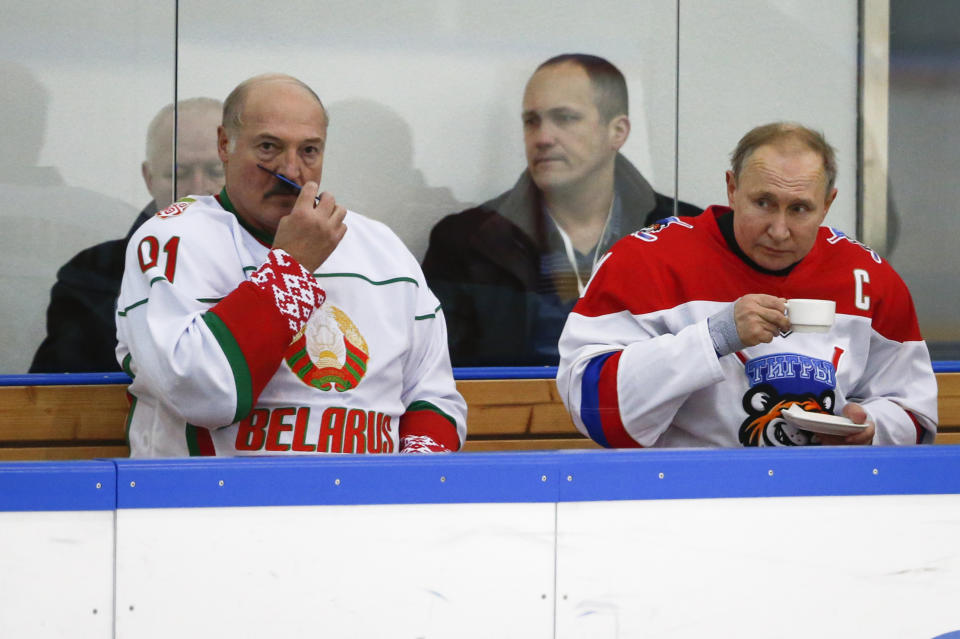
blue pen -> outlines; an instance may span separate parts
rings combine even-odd
[[[302,190],[301,186],[292,180],[283,175],[284,174],[277,173],[258,163],[257,166],[271,175],[294,188],[298,193]],[[318,205],[321,200],[319,191],[314,200],[314,208]]]

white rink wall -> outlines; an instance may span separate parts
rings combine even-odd
[[[0,637],[202,637],[217,636],[472,637],[933,637],[960,630],[954,598],[960,584],[960,559],[952,549],[960,516],[960,451],[950,445],[909,449],[746,451],[599,451],[294,460],[118,460],[93,462],[0,464]]]

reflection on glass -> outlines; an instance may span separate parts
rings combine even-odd
[[[44,310],[57,267],[78,247],[98,240],[108,228],[124,228],[135,215],[135,209],[121,201],[84,188],[68,185],[56,167],[39,165],[39,157],[47,127],[47,115],[50,98],[48,90],[29,69],[17,63],[0,61],[0,84],[18,89],[8,92],[0,103],[0,121],[5,122],[6,150],[0,157],[0,224],[5,231],[0,235],[0,296],[4,301],[0,308],[0,346],[3,350],[2,368],[5,373],[26,372],[33,351],[42,339]]]
[[[174,200],[174,187],[177,199],[189,195],[207,195],[217,193],[223,185],[223,168],[217,153],[217,130],[221,117],[222,104],[218,100],[200,97],[178,102],[176,112],[173,104],[163,107],[152,120],[147,128],[146,157],[141,166],[144,183],[153,199],[143,208],[123,238],[106,241],[80,251],[58,270],[47,311],[47,335],[33,357],[29,372],[37,373],[120,371],[116,357],[116,325],[115,306],[123,273],[127,242],[136,229],[157,211],[167,208]],[[174,120],[176,116],[177,155],[174,159]]]
[[[165,106],[154,118],[147,129],[146,158],[142,165],[142,173],[146,187],[154,201],[146,206],[154,212],[167,208],[174,200],[174,181],[176,185],[176,199],[192,194],[204,195],[217,193],[223,186],[224,175],[223,167],[217,152],[217,129],[221,121],[222,103],[217,99],[201,97],[178,101],[175,114],[173,104]],[[175,116],[177,153],[175,159],[173,152],[173,133]]]
[[[566,318],[587,284],[600,258],[618,239],[653,222],[674,215],[678,203],[681,215],[697,215],[701,209],[657,193],[631,162],[619,153],[631,131],[626,80],[621,72],[605,58],[584,54],[569,54],[551,58],[539,66],[525,86],[521,115],[527,167],[513,188],[475,208],[447,217],[434,228],[423,266],[430,285],[441,301],[447,320],[453,365],[553,365],[559,361],[557,345]]]
[[[45,312],[59,267],[84,248],[124,234],[144,203],[145,190],[138,168],[144,157],[143,130],[158,106],[173,100],[174,3],[135,3],[120,9],[112,0],[90,0],[75,4],[38,0],[28,3],[4,3],[0,32],[0,80],[4,88],[0,111],[4,150],[0,159],[0,300],[0,373],[26,373],[45,332]]]
[[[823,0],[750,2],[739,0],[724,3],[679,1],[678,120],[678,197],[704,205],[726,203],[723,172],[728,166],[729,154],[745,131],[762,124],[779,121],[797,122],[823,132],[838,152],[838,194],[825,223],[853,234],[857,230],[858,18],[858,3]]]
[[[521,112],[525,85],[538,64],[561,52],[586,51],[616,62],[626,77],[631,94],[629,135],[622,147],[622,165],[648,183],[647,189],[672,196],[675,162],[676,3],[617,0],[590,7],[590,19],[585,21],[583,7],[560,11],[555,3],[533,0],[505,3],[398,3],[382,0],[362,3],[332,2],[323,4],[322,20],[313,20],[307,30],[289,15],[317,15],[317,4],[308,0],[290,0],[282,13],[267,5],[230,3],[223,0],[193,0],[180,3],[179,85],[184,92],[224,95],[239,81],[254,72],[279,71],[299,77],[323,94],[331,116],[322,185],[347,207],[388,224],[420,260],[425,255],[431,230],[441,219],[511,189],[526,166]],[[536,283],[515,283],[509,273],[494,283],[509,282],[502,294],[519,297],[523,316],[499,325],[503,333],[473,347],[487,356],[485,362],[509,365],[537,362],[556,363],[556,329],[551,335],[537,327],[539,311],[527,313],[527,302],[539,299]],[[561,323],[577,292],[565,282],[563,302],[548,305],[551,328]],[[223,16],[220,30],[210,32],[209,15]],[[486,319],[511,312],[506,308],[485,308]],[[650,207],[639,213],[628,205],[626,215],[644,221]],[[538,247],[532,261],[533,279],[538,278]],[[555,236],[552,250],[563,244]]]
[[[423,172],[415,166],[413,133],[410,124],[389,106],[368,99],[354,98],[329,103],[327,107],[332,122],[325,154],[331,160],[324,165],[323,178],[324,188],[336,194],[337,200],[349,208],[389,225],[419,259],[426,250],[427,238],[423,230],[424,220],[436,220],[441,216],[463,207],[448,187],[428,185]]]
[[[960,297],[957,293],[956,276],[960,269],[960,261],[955,244],[960,232],[960,217],[955,213],[960,192],[957,170],[960,165],[960,146],[957,142],[957,124],[960,118],[960,5],[950,0],[932,0],[923,4],[923,11],[917,11],[915,4],[899,0],[892,0],[890,7],[890,66],[889,171],[890,177],[888,233],[889,258],[910,287],[920,320],[922,333],[929,344],[934,359],[960,360]]]

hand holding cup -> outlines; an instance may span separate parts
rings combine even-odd
[[[741,297],[734,304],[734,319],[739,337],[744,346],[752,346],[762,343],[769,343],[782,332],[789,330],[789,321],[784,314],[786,299],[764,294],[749,294]]]

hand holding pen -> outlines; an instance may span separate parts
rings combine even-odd
[[[344,220],[347,209],[337,204],[330,192],[320,192],[319,184],[311,181],[306,182],[302,187],[286,177],[260,166],[298,191],[299,195],[290,213],[280,220],[274,237],[273,248],[281,248],[311,272],[315,271],[329,256],[340,242],[347,230]]]

